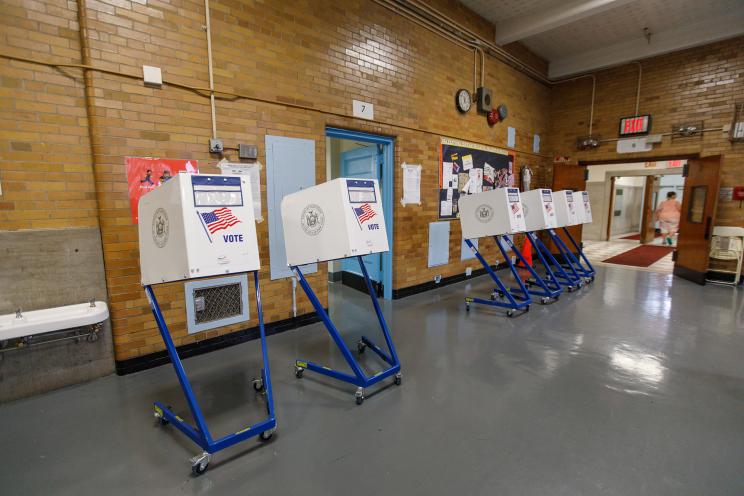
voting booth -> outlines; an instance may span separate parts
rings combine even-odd
[[[515,188],[498,188],[492,190],[476,194],[461,196],[459,200],[460,220],[464,239],[474,239],[487,236],[520,233],[526,230],[519,189]]]
[[[527,191],[521,193],[521,198],[525,219],[525,223],[526,231],[537,231],[556,227],[557,223],[556,214],[551,190],[542,188],[533,190]]]
[[[552,195],[556,211],[557,227],[563,227],[576,225],[580,223],[577,213],[576,206],[574,199],[574,193],[570,190],[562,190],[560,191],[554,191]]]
[[[512,317],[517,310],[528,311],[532,301],[531,296],[535,291],[527,288],[518,273],[509,251],[534,278],[540,279],[538,275],[516,247],[511,238],[510,234],[526,232],[526,228],[524,211],[519,189],[508,187],[460,197],[459,204],[461,229],[464,240],[496,285],[489,299],[474,297],[465,297],[466,311],[469,311],[472,303],[507,309],[507,316]],[[518,287],[508,288],[493,270],[490,264],[473,244],[471,239],[492,236]],[[548,293],[540,293],[544,298]],[[542,303],[549,302],[543,298]]]
[[[141,280],[161,335],[187,401],[190,413],[197,425],[193,426],[160,402],[154,404],[155,415],[163,425],[171,424],[205,450],[191,460],[193,474],[198,475],[206,470],[213,453],[252,437],[258,436],[265,441],[271,438],[276,427],[258,275],[260,265],[249,177],[180,173],[139,199],[139,241]],[[213,439],[185,372],[151,285],[162,283],[246,272],[253,272],[263,363],[260,378],[254,379],[253,386],[256,391],[265,394],[268,418],[218,439]]]
[[[180,173],[140,199],[139,206],[139,229],[141,278],[143,286],[186,279],[260,270],[260,266],[253,208],[248,176],[195,175]]]
[[[305,369],[356,385],[355,399],[358,405],[365,400],[364,389],[388,377],[394,377],[395,384],[400,385],[402,380],[399,360],[386,322],[362,256],[389,251],[382,200],[377,179],[361,179],[339,178],[284,196],[281,205],[281,211],[287,261],[320,318],[347,362],[353,373],[342,372],[305,360],[295,360],[295,373],[297,378],[302,378]],[[380,326],[387,346],[387,352],[364,335],[356,345],[357,352],[361,354],[368,348],[384,362],[386,368],[370,376],[364,372],[301,271],[301,265],[351,257],[357,259]]]
[[[589,195],[587,191],[581,191],[573,194],[580,200],[576,202],[577,216],[580,224],[585,224],[593,222],[590,202]]]
[[[350,179],[340,178],[296,192],[283,198],[281,208],[287,259],[288,265],[293,266],[389,251],[388,241],[383,212],[382,201],[377,180],[367,179]]]

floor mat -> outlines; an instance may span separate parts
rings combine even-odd
[[[648,267],[673,251],[675,248],[661,246],[647,245],[643,245],[602,261],[608,263],[641,267]]]
[[[638,234],[627,235],[629,236],[624,236],[618,239],[629,240],[635,240],[640,241],[640,233],[636,233]],[[659,233],[655,233],[655,238],[659,238],[663,236]]]

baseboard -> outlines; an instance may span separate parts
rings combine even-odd
[[[361,276],[347,271],[341,271],[341,280],[342,284],[367,294],[369,293],[365,279]],[[383,293],[383,288],[382,284],[374,281],[371,281],[378,297],[380,297]]]
[[[250,328],[188,344],[177,347],[179,357],[183,359],[222,349],[259,338],[260,334],[258,325]],[[124,375],[159,366],[171,362],[166,350],[161,351],[142,356],[115,362],[116,371],[117,375]],[[320,321],[319,315],[314,312],[265,324],[265,331],[268,336],[290,330]]]
[[[425,282],[420,284],[393,290],[393,299],[398,299],[435,289],[452,284],[458,283],[471,278],[486,274],[485,268],[473,270],[470,276],[465,275],[464,273],[442,278],[439,283],[432,281]],[[493,265],[490,267],[495,270],[506,267],[505,263]]]
[[[690,281],[701,285],[705,285],[706,273],[693,270],[676,264],[673,270],[674,275]]]

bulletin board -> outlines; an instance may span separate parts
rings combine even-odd
[[[455,219],[459,217],[458,201],[461,195],[478,193],[500,187],[514,186],[513,170],[514,162],[514,153],[507,150],[469,142],[442,137],[440,146],[439,219]]]

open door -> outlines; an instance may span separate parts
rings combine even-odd
[[[584,191],[586,188],[587,170],[587,166],[555,164],[553,170],[553,176],[552,191],[558,191],[563,190]],[[568,227],[569,231],[577,243],[581,243],[582,237],[582,225]],[[561,229],[556,231],[568,246],[572,246],[567,237],[563,234],[563,230]],[[551,246],[551,251],[558,253],[557,248]]]
[[[643,209],[640,230],[640,244],[648,244],[653,242],[655,238],[655,222],[654,215],[655,209],[654,200],[654,194],[658,189],[658,178],[654,176],[646,176],[645,181],[643,204]]]
[[[688,160],[684,173],[685,183],[674,273],[675,275],[700,284],[704,284],[709,260],[710,240],[717,208],[718,192],[720,181],[720,156]]]

